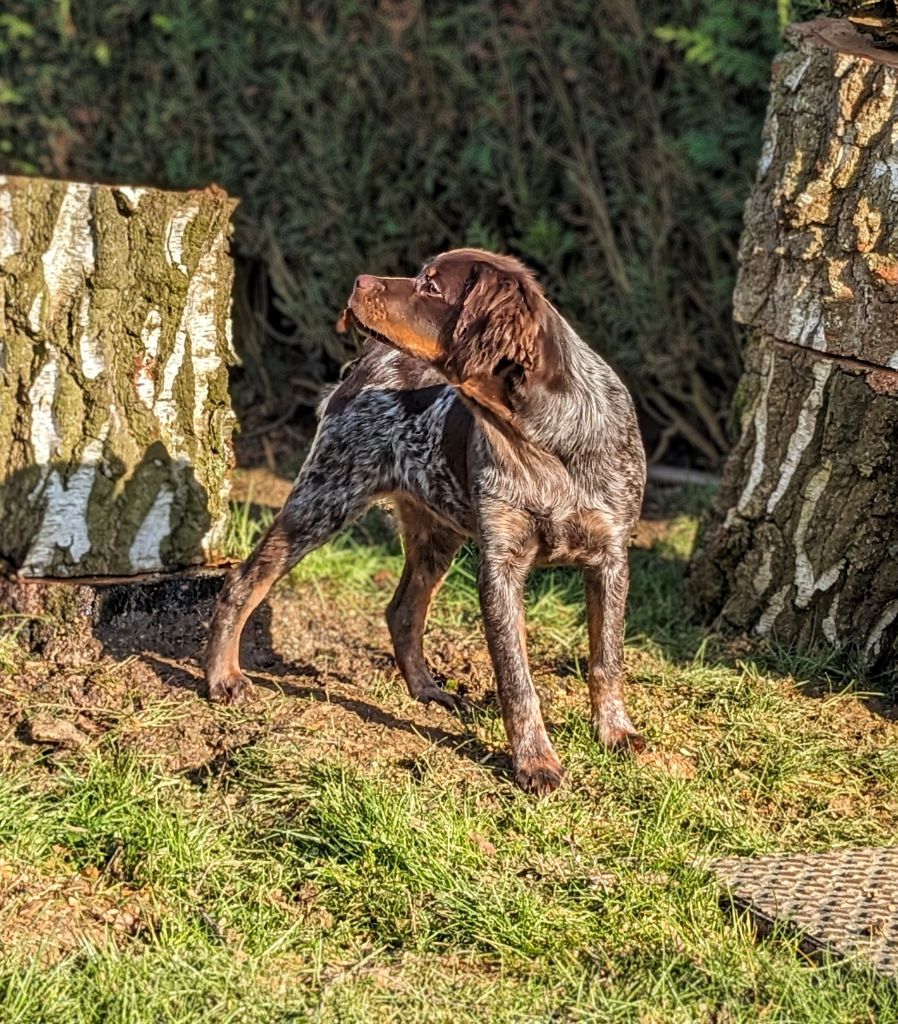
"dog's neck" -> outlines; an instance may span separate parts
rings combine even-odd
[[[457,388],[481,420],[486,435],[497,443],[531,446],[565,460],[601,449],[606,417],[623,415],[629,401],[621,383],[611,369],[577,334],[552,305],[547,302],[540,337],[540,352],[534,368],[526,371],[511,365],[484,379],[466,382]]]

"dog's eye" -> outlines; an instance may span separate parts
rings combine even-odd
[[[439,288],[433,278],[426,278],[421,285],[421,290],[422,294],[433,296],[438,296],[441,294]]]

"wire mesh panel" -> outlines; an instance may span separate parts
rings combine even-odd
[[[857,957],[871,962],[878,972],[898,977],[898,847],[871,849],[841,849],[809,854],[773,855],[754,858],[733,857],[716,860],[708,866],[724,888],[731,904],[749,913],[763,933],[780,924],[800,932],[806,952],[824,951],[838,957]]]

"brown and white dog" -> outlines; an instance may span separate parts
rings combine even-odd
[[[239,666],[239,641],[245,622],[276,580],[306,554],[326,542],[378,497],[391,496],[400,520],[406,559],[403,574],[386,613],[397,663],[413,698],[454,708],[458,700],[435,682],[423,656],[422,641],[429,604],[465,537],[475,537],[480,549],[479,587],[484,624],[517,781],[524,790],[545,794],[558,786],[564,772],[548,737],[527,662],[523,600],[524,581],[533,565],[571,564],[583,567],[590,648],[588,684],[595,735],[608,748],[641,749],[644,744],[628,716],[622,693],[622,642],[628,579],[628,543],[643,500],[645,461],[632,400],[618,377],[548,302],[530,272],[514,258],[464,248],[437,256],[415,278],[358,277],[349,302],[348,315],[368,336],[359,360],[322,404],[320,424],[311,451],[281,512],[249,558],[230,575],[218,599],[204,662],[211,699],[232,702],[248,694],[251,684]]]

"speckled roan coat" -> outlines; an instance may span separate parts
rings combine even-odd
[[[527,663],[523,605],[523,584],[533,564],[576,564],[583,569],[590,643],[588,682],[595,735],[605,746],[638,750],[643,744],[625,709],[621,688],[623,619],[628,582],[628,542],[641,507],[646,466],[632,400],[613,370],[583,342],[543,295],[528,270],[514,259],[474,250],[455,250],[430,261],[416,278],[359,278],[349,302],[349,316],[368,336],[361,356],[322,404],[320,425],[312,448],[283,509],[257,548],[226,582],[214,616],[205,664],[211,698],[226,701],[244,697],[250,684],[239,668],[238,645],[244,623],[275,581],[303,556],[329,539],[378,497],[392,496],[399,515],[406,554],[405,570],[386,614],[398,664],[413,697],[453,707],[458,700],[435,683],[424,660],[422,642],[428,605],[465,536],[477,539],[481,553],[479,584],[484,622],[517,781],[527,790],[545,794],[559,784],[563,772],[546,732]]]

